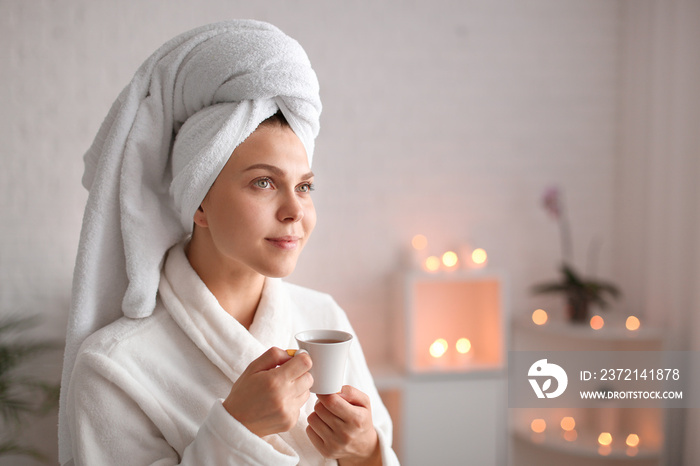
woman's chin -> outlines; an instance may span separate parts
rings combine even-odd
[[[269,278],[285,278],[292,274],[295,269],[296,263],[288,265],[283,265],[276,267],[272,267],[260,272],[265,276]]]

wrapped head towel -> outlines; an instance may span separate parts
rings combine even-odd
[[[264,120],[280,110],[304,145],[310,164],[318,131],[321,105],[317,78],[302,47],[274,26],[258,21],[240,20],[212,24],[185,33],[167,42],[143,63],[130,83],[117,98],[85,156],[84,186],[89,190],[74,273],[72,303],[68,326],[59,417],[59,458],[62,465],[72,457],[64,406],[66,391],[79,347],[89,335],[124,315],[131,318],[145,318],[153,312],[163,257],[167,250],[191,231],[194,213],[234,149]]]

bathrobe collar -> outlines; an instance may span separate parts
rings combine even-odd
[[[191,266],[184,252],[184,242],[172,247],[166,258],[159,287],[159,296],[170,315],[193,342],[230,380],[235,381],[250,363],[272,346],[287,348],[295,347],[294,336],[289,334],[291,326],[290,300],[283,283],[280,279],[266,278],[261,299],[252,324],[249,331],[222,308],[216,298],[205,285]]]

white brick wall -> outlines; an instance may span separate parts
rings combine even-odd
[[[222,0],[176,1],[6,0],[0,2],[0,212],[0,311],[38,312],[46,318],[42,333],[57,338],[63,335],[70,295],[71,276],[86,193],[80,184],[82,157],[114,98],[148,54],[173,35],[200,24],[232,17],[249,17],[271,21],[303,43],[320,77],[324,109],[316,156],[318,228],[291,281],[332,293],[349,314],[371,362],[385,358],[388,296],[386,286],[413,234],[425,233],[439,251],[467,242],[487,248],[491,265],[510,274],[513,312],[522,314],[538,302],[527,291],[532,283],[553,276],[559,253],[557,231],[539,206],[541,191],[554,182],[565,188],[573,222],[577,259],[583,266],[587,244],[593,236],[605,241],[599,271],[609,273],[608,249],[612,235],[618,56],[618,3],[610,0],[501,0],[408,2],[398,1],[323,2],[310,0],[253,2]]]
[[[364,341],[372,358],[379,354],[375,342],[382,333],[382,322],[378,319],[387,303],[386,279],[396,268],[399,254],[415,233],[425,233],[441,251],[467,241],[484,246],[491,255],[491,266],[507,269],[511,277],[515,312],[525,311],[533,301],[527,290],[531,283],[553,274],[559,251],[555,227],[538,207],[541,190],[552,182],[566,187],[574,221],[578,259],[582,262],[587,243],[595,234],[606,240],[610,229],[616,93],[616,7],[610,2],[480,2],[466,6],[460,2],[440,2],[437,8],[410,9],[395,15],[391,6],[367,12],[344,12],[345,21],[327,33],[324,47],[339,48],[352,32],[342,25],[348,23],[363,32],[338,59],[318,64],[326,105],[316,169],[320,173],[318,199],[320,222],[315,239],[295,279],[331,290],[351,314],[363,334],[377,336]],[[343,264],[343,270],[329,274],[323,264]],[[608,266],[603,256],[602,270]]]

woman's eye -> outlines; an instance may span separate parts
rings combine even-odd
[[[303,193],[309,193],[314,190],[314,186],[313,183],[304,183],[298,187],[298,190]]]
[[[262,189],[267,189],[271,187],[271,181],[266,178],[257,179],[254,183],[255,186]]]

